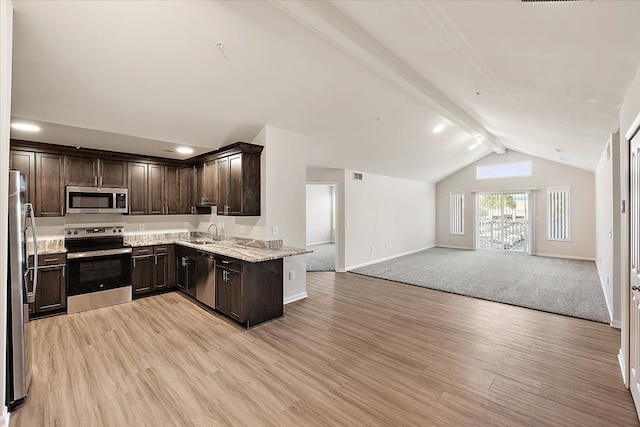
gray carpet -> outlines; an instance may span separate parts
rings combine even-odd
[[[306,255],[306,261],[307,271],[335,271],[335,243],[329,243],[327,244],[323,244],[307,246],[307,249],[314,252]]]
[[[418,253],[356,269],[353,272],[365,275],[514,305],[610,324],[608,311],[594,262],[530,256],[513,253],[503,253],[488,251],[475,251],[438,248],[434,248]]]

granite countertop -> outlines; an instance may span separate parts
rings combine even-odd
[[[312,252],[302,248],[282,247],[272,249],[260,247],[252,247],[244,244],[227,241],[220,241],[208,244],[199,244],[191,243],[187,240],[165,239],[158,240],[138,241],[131,241],[127,243],[133,247],[139,247],[169,244],[177,244],[216,255],[228,256],[228,257],[250,262],[260,262],[304,254]]]
[[[306,248],[282,247],[282,241],[264,241],[230,237],[229,240],[217,241],[206,244],[198,244],[189,242],[189,233],[160,233],[155,235],[133,236],[125,236],[125,244],[133,248],[138,247],[172,244],[177,244],[216,255],[226,256],[248,262],[260,262],[310,253]],[[38,255],[61,253],[66,253],[67,251],[64,245],[64,239],[53,239],[49,240],[38,241]],[[33,247],[29,243],[29,255],[33,254]],[[203,236],[194,236],[198,238]]]
[[[184,241],[176,241],[174,243],[217,255],[228,256],[228,257],[250,262],[260,262],[304,254],[312,252],[302,248],[284,247],[285,246],[276,249],[258,248],[230,242],[217,242],[209,244],[195,244]]]

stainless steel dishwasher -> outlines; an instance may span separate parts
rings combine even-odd
[[[196,299],[213,309],[215,309],[215,295],[216,291],[215,276],[215,255],[198,251],[198,255],[196,265]]]

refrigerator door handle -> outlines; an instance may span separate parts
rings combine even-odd
[[[25,208],[28,213],[30,219],[30,223],[32,231],[33,249],[34,253],[33,258],[33,285],[32,292],[28,292],[28,288],[25,283],[27,290],[27,303],[34,303],[37,290],[38,278],[38,261],[37,238],[36,226],[33,207],[31,203],[25,204]],[[25,228],[25,242],[26,240],[26,226]]]

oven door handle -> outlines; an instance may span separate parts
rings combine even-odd
[[[117,249],[101,250],[84,252],[74,253],[70,253],[67,255],[67,259],[95,258],[96,257],[115,255],[128,254],[132,253],[132,248],[123,248],[121,249]]]

